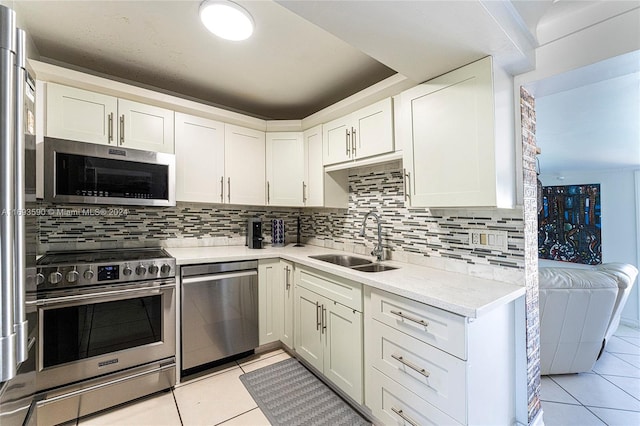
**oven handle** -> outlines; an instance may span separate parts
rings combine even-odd
[[[115,300],[121,298],[118,296],[141,293],[152,294],[159,294],[169,289],[173,290],[175,286],[173,283],[169,285],[156,285],[151,287],[133,288],[119,290],[105,291],[96,293],[84,294],[43,299],[39,299],[27,302],[28,305],[33,306],[48,306],[76,301],[80,301],[84,302],[90,300],[101,299],[105,301]]]

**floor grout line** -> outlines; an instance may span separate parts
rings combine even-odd
[[[257,409],[260,410],[260,407],[256,405],[256,407],[239,414],[229,418],[221,422],[214,424],[214,426],[222,425],[223,424],[234,419],[246,414]]]
[[[184,421],[183,423],[182,416],[180,410],[174,391],[174,389],[171,389],[172,396],[175,404],[178,415],[180,421],[180,425],[183,426],[184,426]]]

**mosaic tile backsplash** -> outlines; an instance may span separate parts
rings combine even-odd
[[[375,210],[382,217],[383,245],[388,259],[421,263],[444,269],[471,268],[471,273],[490,274],[497,267],[507,271],[505,280],[518,281],[524,266],[524,250],[522,209],[486,209],[482,210],[462,209],[413,209],[404,207],[404,200],[401,162],[396,162],[351,170],[349,177],[350,195],[348,209],[255,207],[189,203],[180,203],[175,207],[122,207],[42,204],[43,210],[50,213],[39,217],[39,251],[131,247],[157,245],[170,246],[245,245],[247,219],[251,217],[262,217],[265,240],[271,241],[271,219],[284,219],[287,244],[296,241],[296,220],[300,216],[302,241],[306,243],[369,255],[376,241],[376,224],[373,218],[367,220],[365,237],[359,237],[363,217],[368,211]],[[507,231],[508,249],[504,251],[472,248],[469,243],[469,229],[488,229]]]

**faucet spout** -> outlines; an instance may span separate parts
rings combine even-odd
[[[371,216],[376,220],[377,224],[377,237],[378,241],[371,254],[372,255],[376,256],[377,260],[380,261],[384,260],[384,252],[382,244],[381,217],[374,211],[370,211],[366,213],[362,222],[361,229],[359,235],[363,237],[365,234],[365,228],[367,219]]]

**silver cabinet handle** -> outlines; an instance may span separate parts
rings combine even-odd
[[[345,138],[346,146],[346,156],[349,157],[350,155],[350,133],[348,129],[345,130],[346,134]]]
[[[110,112],[108,116],[108,143],[110,144],[113,140],[113,112]]]
[[[230,190],[231,186],[230,182],[230,178],[229,176],[227,183],[228,189],[227,194],[228,198],[228,202],[231,203],[231,192]]]
[[[352,128],[352,134],[351,132],[352,138],[351,136],[352,144],[352,151],[353,157],[356,157],[357,141],[356,133],[356,129],[354,128]]]
[[[405,168],[404,173],[403,180],[407,179],[406,180],[405,195],[405,200],[408,199],[406,198],[411,199],[411,179],[410,172],[407,172]]]
[[[410,362],[405,360],[403,356],[399,355],[392,354],[391,356],[402,364],[406,366],[419,373],[428,378],[430,376],[430,372],[423,368],[421,368]]]
[[[400,311],[396,311],[392,310],[390,312],[393,314],[398,316],[404,319],[417,323],[426,327],[429,325],[427,321],[421,319],[417,319],[407,315]]]
[[[306,188],[307,186],[303,180],[302,185],[302,197],[303,203],[306,203],[307,199],[306,194]]]
[[[285,280],[286,290],[289,290],[290,288],[290,269],[287,265],[285,268]]]
[[[403,168],[403,177],[402,175],[403,182],[404,200],[405,201],[407,201],[408,197],[407,188],[407,175],[406,168]]]
[[[406,415],[402,409],[398,409],[394,407],[391,407],[391,410],[405,421],[411,425],[414,426],[418,426],[420,425],[408,416]]]
[[[321,307],[317,301],[316,302],[316,329],[317,331],[320,330],[321,322],[320,318],[319,309]]]
[[[322,329],[321,333],[324,334],[327,327],[326,322],[326,309],[323,304],[322,307]]]
[[[125,141],[125,135],[124,137],[125,127],[125,115],[123,114],[120,118],[120,145],[124,145]]]
[[[265,182],[267,183],[267,204],[270,204],[270,183],[269,181]]]
[[[221,187],[220,192],[220,202],[223,203],[224,201],[224,194],[223,196],[224,190],[224,178],[225,177],[221,176],[221,180],[220,183]]]

